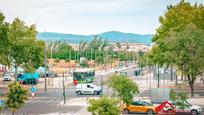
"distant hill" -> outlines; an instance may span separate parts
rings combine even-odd
[[[115,31],[108,31],[110,32],[106,32],[99,34],[98,35],[98,36],[104,38],[102,39],[106,39],[110,42],[112,43],[121,42],[137,43],[150,44],[151,42],[152,35],[150,34],[143,35],[131,33],[126,33]],[[39,32],[37,38],[43,40],[47,41],[46,42],[62,40],[72,43],[78,43],[82,40],[88,41],[88,42],[92,41],[92,40],[95,35],[80,35],[70,34],[66,34],[51,32]]]

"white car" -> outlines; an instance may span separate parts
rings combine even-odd
[[[89,83],[90,84],[77,84],[76,87],[76,91],[75,91],[78,95],[85,94],[90,94],[99,95],[103,92],[102,91],[101,87],[99,87],[93,84]]]
[[[10,73],[4,73],[3,76],[3,81],[11,81],[12,76],[11,75]]]
[[[202,108],[200,106],[196,105],[192,105],[187,101],[185,101],[185,107],[184,111],[192,113],[190,114],[193,115],[197,115],[202,113]],[[175,107],[177,111],[181,110],[179,108],[179,106],[175,106],[176,101],[175,103],[174,101],[174,103],[172,103]]]

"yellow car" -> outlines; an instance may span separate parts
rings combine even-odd
[[[153,105],[153,104],[143,101],[134,101],[131,105],[127,106],[122,106],[122,112],[123,114],[134,113],[145,113],[149,115],[154,115],[152,114],[156,113],[155,108]]]

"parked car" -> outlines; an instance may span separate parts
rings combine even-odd
[[[131,105],[128,106],[124,106],[124,105],[121,107],[122,111],[123,114],[136,113],[144,113],[148,115],[154,115],[152,114],[156,113],[155,108],[156,107],[152,104],[145,101],[134,101]]]
[[[3,81],[11,81],[12,77],[13,76],[9,73],[4,73],[3,76]]]
[[[75,91],[78,95],[85,94],[90,94],[99,95],[103,92],[102,91],[101,87],[99,87],[93,84],[89,83],[90,84],[77,84],[76,87],[76,91]]]
[[[187,101],[184,102],[185,106],[185,109],[183,110],[180,109],[180,106],[178,106],[179,101],[178,100],[174,102],[169,102],[172,103],[173,106],[175,107],[176,113],[180,113],[183,112],[188,113],[192,115],[198,115],[202,113],[202,108],[201,107],[197,105],[193,105],[191,104]]]

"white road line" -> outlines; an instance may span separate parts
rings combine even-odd
[[[46,102],[47,104],[54,101],[55,100],[46,100],[45,104]]]
[[[54,101],[52,102],[54,103],[58,103],[62,100],[56,100]]]
[[[38,103],[42,104],[47,102],[47,100],[40,100]]]
[[[36,100],[32,102],[33,104],[36,103],[40,102],[42,100]]]
[[[25,103],[29,103],[33,101],[35,100],[29,100]]]

